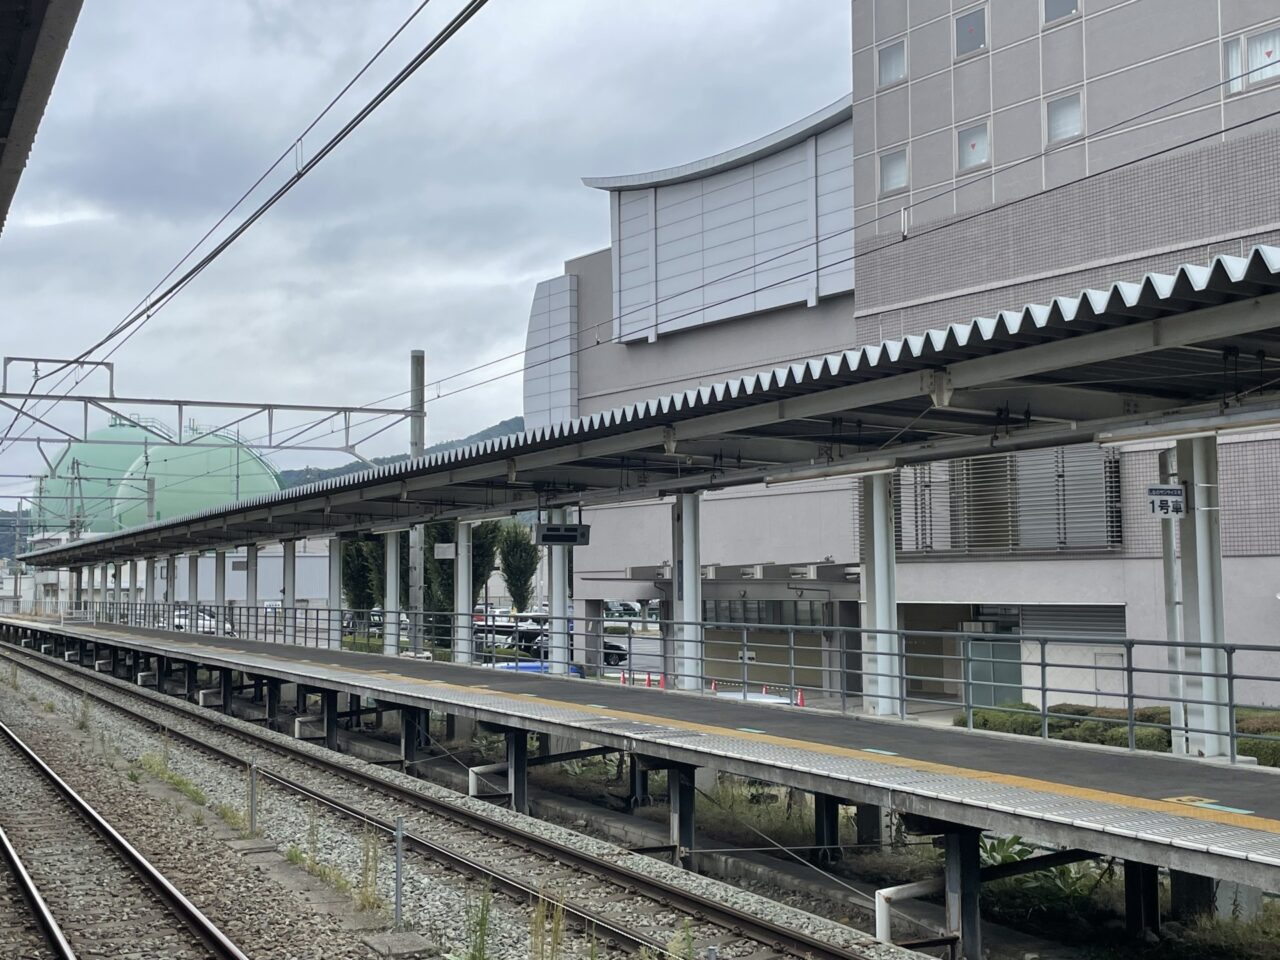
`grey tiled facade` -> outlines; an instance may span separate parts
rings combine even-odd
[[[857,269],[857,340],[863,343],[908,334],[1151,271],[1273,241],[1280,226],[1280,179],[1276,178],[1280,101],[1280,5],[1271,0],[989,0],[979,3],[938,0],[853,0],[854,160]]]

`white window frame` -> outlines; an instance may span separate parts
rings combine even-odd
[[[909,192],[910,186],[910,151],[907,145],[883,150],[877,156],[877,177],[878,197],[883,198],[897,196]],[[906,176],[902,186],[885,189],[884,184],[883,166],[885,159],[900,153],[903,155],[903,164]]]
[[[956,171],[958,176],[965,176],[990,167],[992,163],[991,124],[990,118],[984,118],[976,122],[969,123],[962,127],[957,127],[955,140],[956,148]],[[986,144],[986,156],[982,161],[965,167],[962,160],[964,154],[962,148],[962,138],[964,134],[980,127],[984,129]]]
[[[1239,95],[1263,87],[1280,83],[1280,74],[1259,79],[1254,77],[1253,70],[1249,63],[1249,41],[1268,33],[1280,33],[1280,24],[1276,24],[1266,29],[1251,31],[1237,35],[1223,42],[1223,77],[1226,95],[1231,96]],[[1228,65],[1233,49],[1239,63],[1238,73],[1233,73]],[[1280,52],[1275,62],[1280,65]],[[1280,47],[1280,39],[1276,42]]]
[[[1085,101],[1083,89],[1077,89],[1046,99],[1043,112],[1044,140],[1046,149],[1053,148],[1080,141],[1086,138],[1087,127]],[[1050,123],[1049,114],[1051,104],[1075,97],[1078,103],[1079,113],[1079,132],[1071,136],[1056,140],[1050,139]]]
[[[907,38],[903,36],[896,40],[879,45],[875,50],[876,90],[890,89],[906,82],[909,78],[910,65],[908,57]],[[896,79],[888,81],[882,81],[880,67],[882,51],[898,45],[902,46],[903,70],[902,76]]]
[[[1049,0],[1040,0],[1040,7],[1042,28],[1050,28],[1081,18],[1081,8],[1083,0],[1075,0],[1075,10],[1070,13],[1061,15],[1052,19],[1048,19],[1046,6]]]
[[[990,30],[989,13],[987,5],[983,3],[966,10],[952,13],[951,34],[953,49],[953,62],[958,62],[989,53],[990,45]],[[983,41],[981,46],[974,50],[961,54],[959,49],[957,28],[960,20],[976,13],[981,13],[983,25]]]

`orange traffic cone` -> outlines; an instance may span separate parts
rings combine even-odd
[[[762,685],[761,691],[762,695],[767,695],[768,693],[767,685]]]
[[[646,688],[652,687],[652,678],[650,673],[646,673],[646,680],[645,684]]]
[[[711,681],[710,688],[711,692],[715,693],[718,690],[717,683],[714,679]]]
[[[658,685],[659,689],[666,689],[665,678],[665,673],[660,675]]]
[[[626,672],[622,671],[619,678],[621,686],[627,684]]]
[[[799,689],[796,704],[799,707],[805,707],[805,698],[803,689]]]

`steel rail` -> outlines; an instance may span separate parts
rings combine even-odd
[[[69,805],[153,891],[162,902],[201,942],[217,960],[249,960],[235,944],[83,798],[60,777],[20,738],[4,723],[0,721],[0,736],[9,741],[59,794],[67,801]]]
[[[32,910],[36,923],[55,960],[77,960],[76,955],[67,941],[58,923],[4,830],[0,827],[0,851],[24,899]]]
[[[155,699],[142,697],[149,704],[218,729],[227,734],[287,758],[307,764],[363,787],[386,794],[410,805],[457,822],[627,888],[651,900],[727,930],[737,936],[758,941],[775,950],[811,960],[865,960],[866,954],[851,952],[806,933],[738,909],[672,884],[643,872],[501,822],[341,763],[224,723],[221,717],[177,699]],[[96,694],[39,668],[39,675],[100,702],[210,754],[223,754],[231,764],[248,767],[244,760],[140,714],[113,698]],[[113,691],[118,689],[92,673],[7,643],[0,650],[0,658],[27,663],[51,664],[60,671],[87,679]],[[462,869],[491,869],[470,862]],[[373,821],[367,814],[358,813],[363,820]]]

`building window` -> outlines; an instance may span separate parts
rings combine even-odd
[[[1247,80],[1249,84],[1257,84],[1280,76],[1280,28],[1247,37]]]
[[[879,172],[880,192],[882,196],[904,191],[908,185],[907,149],[903,148],[883,154],[879,157]]]
[[[1046,120],[1047,142],[1051,145],[1063,143],[1079,138],[1083,133],[1081,96],[1078,92],[1049,101],[1046,108]]]
[[[885,87],[898,83],[906,79],[907,75],[906,58],[906,45],[905,40],[900,40],[880,48],[878,52],[878,87]]]
[[[986,49],[986,7],[982,7],[959,16],[955,20],[955,58],[959,59]]]
[[[988,123],[985,121],[959,130],[957,134],[957,169],[961,174],[986,166],[990,159]]]
[[[1079,0],[1044,0],[1044,23],[1048,25],[1060,20],[1076,15],[1079,11]]]

